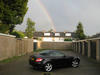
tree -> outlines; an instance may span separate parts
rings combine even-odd
[[[35,22],[34,22],[29,18],[28,17],[27,24],[27,29],[26,27],[25,33],[28,38],[32,38],[34,34],[35,28]]]
[[[47,32],[53,32],[53,29],[51,29]]]
[[[83,27],[81,22],[79,22],[77,28],[76,33],[77,39],[81,40],[86,38],[85,34],[84,33]]]
[[[9,31],[9,26],[4,24],[0,24],[0,33],[8,33]]]
[[[12,35],[16,36],[16,38],[24,38],[25,36],[23,32],[14,30],[11,34]]]
[[[9,32],[11,33],[13,30],[15,26],[15,25],[20,24],[21,24],[26,13],[28,8],[27,9],[27,4],[28,0],[0,0],[0,23],[3,25],[7,25],[8,28],[9,26]]]

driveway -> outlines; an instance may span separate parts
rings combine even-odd
[[[69,55],[80,56],[81,61],[80,66],[81,67],[75,68],[69,67],[65,68],[61,68],[53,70],[54,71],[50,74],[53,75],[100,75],[100,64],[96,62],[93,60],[89,59],[86,57],[80,55],[71,51],[62,51],[65,53]],[[0,75],[43,75],[43,72],[39,70],[34,70],[28,63],[29,56],[32,54],[28,54],[30,55],[26,55],[21,57],[20,58],[13,61],[9,63],[3,63],[1,64],[0,62]]]

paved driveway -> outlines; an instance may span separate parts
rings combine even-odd
[[[80,67],[76,68],[69,67],[67,68],[61,68],[53,70],[54,71],[50,74],[52,75],[100,75],[100,64],[99,64],[92,60],[87,58],[88,57],[81,56],[80,55],[70,51],[65,51],[63,52],[69,55],[80,56],[81,59]],[[0,64],[0,75],[43,75],[43,72],[39,70],[34,70],[28,63],[28,59],[30,55],[25,55],[27,56],[22,56],[22,57],[9,63]]]

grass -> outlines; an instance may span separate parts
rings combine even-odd
[[[14,57],[2,60],[1,62],[0,60],[0,63],[8,63],[15,60],[20,58],[22,56],[14,56]]]

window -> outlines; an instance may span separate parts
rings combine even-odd
[[[40,55],[49,55],[50,51],[47,50],[45,51],[40,52]]]
[[[55,33],[55,36],[60,36],[60,33]]]
[[[50,56],[56,56],[60,57],[64,56],[64,54],[60,52],[54,52],[50,53]]]
[[[50,33],[44,33],[44,36],[50,36]]]
[[[71,36],[71,33],[66,33],[65,36]]]

